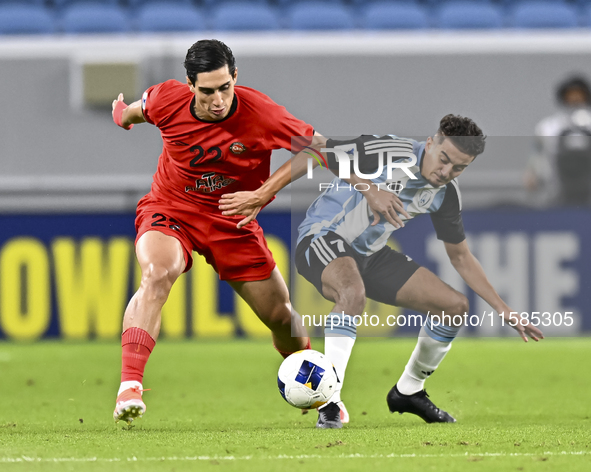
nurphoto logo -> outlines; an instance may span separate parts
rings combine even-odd
[[[322,153],[334,153],[338,166],[338,178],[343,179],[350,179],[352,166],[355,175],[360,178],[369,180],[378,178],[384,174],[384,165],[386,169],[386,183],[373,183],[379,188],[381,186],[399,194],[401,185],[399,178],[405,176],[409,179],[416,180],[416,176],[411,172],[410,167],[415,166],[418,159],[411,149],[401,151],[400,147],[393,147],[390,140],[378,140],[365,143],[365,155],[377,154],[377,166],[375,171],[371,173],[362,172],[360,168],[359,154],[355,143],[329,148],[323,148],[319,151],[307,146],[303,152],[311,156],[307,161],[307,179],[313,179],[314,161],[322,168],[329,168],[327,161]],[[366,183],[359,183],[354,186],[354,190],[365,191],[371,187]],[[322,190],[334,187],[333,183],[321,183],[319,187]],[[393,173],[398,169],[404,172],[395,179]],[[346,188],[353,187],[349,184]]]
[[[351,177],[351,162],[353,162],[354,173],[360,178],[367,179],[371,179],[379,177],[383,173],[384,165],[386,166],[387,176],[387,180],[392,180],[392,174],[395,169],[400,169],[411,179],[415,180],[418,178],[408,169],[417,164],[417,158],[412,151],[404,152],[402,157],[409,159],[400,163],[401,155],[400,150],[388,150],[388,148],[377,149],[374,153],[378,154],[378,163],[376,171],[368,174],[361,172],[359,165],[359,156],[355,144],[345,146],[341,146],[333,148],[322,148],[321,153],[334,153],[339,166],[339,171],[338,176],[342,179],[347,179]],[[312,180],[313,176],[314,160],[322,167],[329,168],[326,159],[317,151],[311,148],[306,147],[313,152],[303,151],[313,157],[308,158],[307,171],[307,178]]]

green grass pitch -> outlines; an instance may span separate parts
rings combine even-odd
[[[0,343],[0,471],[169,471],[202,470],[258,471],[293,470],[334,471],[381,470],[419,471],[564,471],[591,470],[591,412],[590,339],[546,339],[541,342],[525,344],[517,338],[507,339],[458,339],[444,363],[427,383],[427,390],[436,404],[457,417],[458,424],[428,425],[413,415],[389,414],[384,397],[400,374],[415,344],[415,339],[359,339],[351,359],[344,396],[352,421],[341,430],[315,430],[316,412],[302,415],[282,400],[275,385],[280,358],[267,341],[226,341],[159,342],[146,371],[144,398],[149,409],[131,430],[115,424],[111,417],[119,379],[120,349],[116,343],[81,343],[45,342],[33,344]],[[321,350],[321,340],[313,346]]]

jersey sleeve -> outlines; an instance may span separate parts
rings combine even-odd
[[[142,111],[145,119],[149,123],[159,127],[169,118],[171,113],[167,106],[170,103],[174,93],[172,89],[176,81],[171,80],[153,86],[147,89],[142,96]]]
[[[357,148],[357,142],[360,138],[355,139],[351,140],[338,140],[329,138],[326,144],[326,148],[333,149],[341,149],[347,152],[351,152]],[[335,152],[326,152],[325,154],[327,163],[329,169],[335,171],[339,169],[339,166]]]
[[[314,129],[310,124],[298,119],[288,112],[286,108],[275,103],[269,99],[272,105],[270,109],[271,113],[267,113],[268,123],[267,143],[271,149],[287,149],[294,153],[301,151],[303,147],[310,145],[314,133]]]
[[[461,195],[456,181],[452,181],[447,187],[443,202],[439,210],[430,214],[433,225],[438,239],[451,244],[457,244],[465,240],[465,236],[463,223],[461,215]]]

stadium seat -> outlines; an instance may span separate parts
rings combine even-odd
[[[591,0],[590,2],[587,6],[583,6],[583,14],[581,18],[581,26],[587,27],[587,28],[591,27]]]
[[[416,5],[423,5],[424,3],[420,0],[373,0],[372,2],[368,2],[365,0],[350,0],[353,5],[363,6],[367,8],[371,5],[379,3],[383,4],[396,5],[406,4],[407,5],[411,4]]]
[[[286,7],[294,6],[299,3],[312,3],[311,0],[275,0],[277,4],[281,6]],[[326,3],[341,4],[346,3],[346,0],[323,0],[319,3]],[[204,0],[207,1],[213,1],[211,0]],[[215,1],[217,0],[212,0]]]
[[[575,6],[560,1],[546,0],[526,0],[516,4],[509,15],[509,25],[518,28],[569,28],[578,26],[578,21],[577,10]]]
[[[200,0],[205,6],[212,7],[218,7],[225,4],[230,3],[236,4],[237,3],[246,4],[261,5],[265,5],[270,6],[271,3],[275,4],[277,3],[281,3],[282,0],[272,1],[274,0]],[[287,1],[293,2],[293,0],[289,0]]]
[[[379,2],[370,4],[363,12],[363,26],[368,29],[417,29],[428,28],[429,25],[428,16],[425,9],[420,5],[414,2]]]
[[[130,30],[129,21],[122,8],[112,5],[105,5],[98,3],[81,3],[65,7],[62,19],[62,28],[65,33],[81,34],[94,33],[115,33],[126,32]]]
[[[454,3],[458,1],[463,1],[468,2],[474,4],[486,5],[486,4],[499,7],[504,16],[516,4],[525,0],[423,0],[428,5],[437,8],[439,8],[448,3]],[[571,0],[538,0],[544,2],[548,1],[553,2],[558,2],[573,1]],[[506,23],[506,19],[504,19],[503,23]]]
[[[280,28],[278,17],[276,12],[273,8],[263,4],[251,4],[240,2],[232,2],[230,3],[223,3],[218,7],[213,10],[213,15],[210,27],[217,30],[239,31],[250,30],[275,30]]]
[[[153,3],[162,3],[191,6],[195,6],[195,3],[202,3],[200,2],[195,2],[192,0],[166,0],[165,2],[162,0],[127,0],[127,4],[128,4],[130,8],[135,9],[141,8]]]
[[[305,2],[296,4],[287,11],[287,24],[289,28],[297,30],[328,30],[351,29],[355,28],[355,23],[349,8],[341,4],[326,2]]]
[[[435,8],[440,7],[448,3],[453,3],[457,0],[422,0],[424,4],[431,8]],[[473,4],[500,4],[503,2],[514,2],[514,0],[464,0]]]
[[[530,2],[532,1],[544,3],[552,3],[571,4],[576,3],[578,0],[494,0],[501,5],[503,5],[510,8],[515,6],[519,3],[523,3],[525,1]],[[588,0],[580,0],[581,1],[590,1]]]
[[[103,5],[112,5],[117,6],[120,4],[120,0],[53,0],[52,3],[58,10],[75,4],[94,3],[99,3]]]
[[[4,5],[0,5],[0,34],[50,34],[55,32],[55,25],[53,17],[45,7],[33,5],[27,5],[8,4]]]
[[[490,29],[501,28],[503,25],[503,15],[500,7],[496,5],[484,2],[462,1],[453,1],[444,3],[438,10],[435,16],[434,26],[444,29]]]
[[[9,5],[9,4],[14,5],[28,5],[45,6],[46,3],[45,0],[0,0],[0,6]]]
[[[141,8],[138,12],[137,17],[137,30],[143,32],[163,32],[186,31],[194,31],[206,29],[206,19],[197,8],[191,5],[179,4],[164,2],[162,1],[158,3],[150,3]]]

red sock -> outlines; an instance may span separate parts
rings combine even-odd
[[[288,352],[279,350],[274,344],[274,347],[281,355],[284,359],[288,357],[290,355],[294,353],[292,352]],[[311,349],[311,342],[309,337],[306,346],[301,350],[306,350]]]
[[[145,366],[152,351],[155,345],[155,341],[146,331],[136,327],[132,327],[124,331],[122,335],[122,365],[121,382],[128,381],[137,381],[142,383]]]

